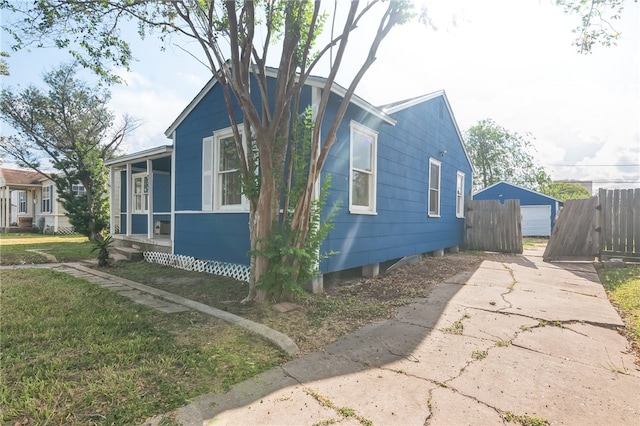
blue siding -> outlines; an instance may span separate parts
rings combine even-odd
[[[250,265],[250,260],[247,254],[249,250],[249,230],[248,225],[249,215],[244,213],[228,214],[220,214],[204,213],[202,214],[175,214],[175,221],[176,230],[174,239],[175,253],[203,259],[208,259]]]
[[[171,176],[168,174],[153,173],[153,212],[159,212],[170,213],[171,209]]]
[[[132,214],[132,225],[131,234],[147,234],[147,214],[144,213],[140,214]]]
[[[508,199],[516,199],[520,200],[520,204],[524,206],[547,205],[551,206],[551,227],[553,230],[557,213],[557,201],[553,198],[543,194],[530,190],[524,189],[506,182],[500,182],[496,184],[480,191],[473,196],[473,200],[498,200],[502,203]]]
[[[322,252],[335,251],[340,253],[321,262],[321,271],[326,273],[463,244],[463,219],[457,219],[455,213],[457,171],[465,173],[465,187],[466,197],[470,196],[472,172],[458,136],[452,119],[447,112],[441,114],[444,103],[442,96],[434,99],[398,112],[392,117],[398,120],[396,126],[383,124],[355,106],[349,108],[323,171],[323,179],[329,173],[332,178],[332,187],[328,198],[327,209],[339,202],[341,207],[336,216],[334,228],[323,245]],[[378,132],[376,215],[350,214],[348,206],[350,123],[352,119]],[[427,217],[427,204],[429,160],[430,156],[441,162],[441,208],[440,217]],[[446,154],[442,157],[439,152],[447,150]]]
[[[462,244],[464,220],[455,217],[457,171],[465,173],[465,197],[470,197],[472,172],[443,97],[437,97],[399,112],[393,115],[398,121],[396,126],[388,125],[355,105],[350,106],[338,132],[336,142],[329,154],[322,176],[332,175],[332,186],[329,192],[325,214],[336,203],[341,205],[335,218],[335,225],[323,245],[322,252],[335,251],[340,253],[321,262],[321,271],[326,273]],[[229,127],[229,120],[220,88],[215,85],[176,128],[174,149],[175,161],[175,225],[174,250],[176,254],[190,255],[199,258],[249,264],[248,252],[249,246],[248,213],[201,213],[202,139],[212,135],[214,131]],[[377,215],[350,214],[348,205],[350,124],[351,119],[378,132],[377,169]],[[441,162],[441,217],[433,218],[427,215],[428,176],[430,156]],[[338,95],[332,94],[323,126],[326,133],[340,101]],[[301,104],[301,110],[311,103],[311,90],[306,87]],[[239,109],[235,112],[241,123],[242,117]],[[259,96],[259,91],[255,90],[252,96]],[[440,151],[446,151],[446,155],[440,157]]]

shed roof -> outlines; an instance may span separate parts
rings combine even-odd
[[[560,203],[564,203],[562,201],[554,197],[535,191],[531,189],[527,188],[508,182],[504,181],[500,181],[478,191],[473,194],[473,197],[494,187],[500,185],[506,185],[525,191],[544,197],[551,199]]]

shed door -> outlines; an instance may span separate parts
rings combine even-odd
[[[538,205],[536,206],[521,206],[522,224],[522,233],[523,237],[532,236],[550,236],[551,226],[551,205]]]

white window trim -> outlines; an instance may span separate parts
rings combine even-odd
[[[441,162],[433,158],[429,158],[428,185],[427,203],[428,205],[428,217],[441,217],[441,185],[442,169]],[[438,208],[436,213],[432,213],[431,204],[431,181],[432,183],[431,171],[432,165],[437,165],[439,170],[438,177],[438,183],[437,187],[438,197]]]
[[[245,213],[249,211],[249,202],[247,198],[243,193],[241,196],[241,203],[233,205],[222,205],[222,179],[219,178],[219,163],[218,159],[220,148],[220,140],[233,136],[233,128],[229,127],[214,132],[212,136],[203,139],[202,194],[202,211],[226,213]],[[238,129],[242,136],[244,149],[247,150],[247,142],[243,124],[239,124]]]
[[[50,213],[52,212],[51,203],[51,185],[49,185],[43,186],[42,191],[41,209],[41,213]],[[44,208],[45,204],[46,201],[47,207],[46,209]],[[47,194],[45,198],[45,191],[46,189]]]
[[[456,218],[464,218],[465,190],[464,186],[465,176],[463,172],[458,171],[456,179]]]
[[[27,214],[28,212],[28,195],[27,191],[19,191],[18,194],[18,214]]]
[[[349,185],[348,189],[349,197],[349,212],[352,214],[360,214],[377,215],[376,207],[377,197],[377,154],[378,134],[379,133],[355,121],[351,121],[350,126],[349,166]],[[372,151],[371,168],[372,181],[370,187],[371,191],[369,195],[369,206],[353,205],[352,195],[353,181],[353,141],[355,132],[363,133],[371,137],[373,141]],[[360,170],[358,171],[365,172]]]
[[[135,181],[138,177],[143,179],[143,190],[144,188],[144,177],[148,177],[148,173],[146,172],[141,173],[136,173],[132,174],[132,188],[131,186],[132,194],[132,204],[131,209],[133,214],[141,214],[148,213],[149,203],[149,194],[144,192],[140,194],[143,198],[142,199],[144,204],[146,204],[146,209],[140,210],[136,209],[136,202]],[[148,196],[144,197],[145,193]]]

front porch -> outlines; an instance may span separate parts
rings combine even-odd
[[[172,146],[163,146],[111,160],[105,163],[110,169],[111,195],[111,226],[110,233],[116,242],[116,246],[133,248],[141,251],[172,252],[172,200],[171,166]]]

